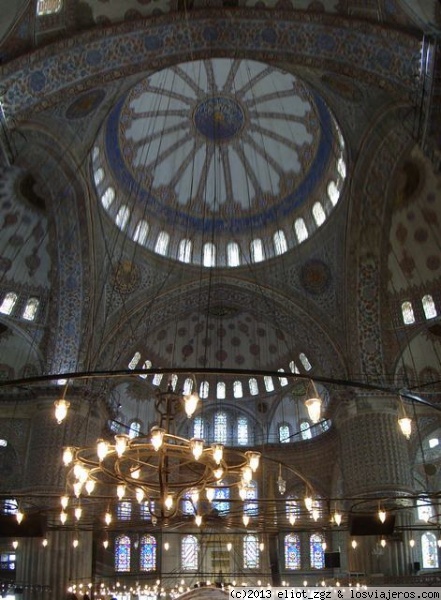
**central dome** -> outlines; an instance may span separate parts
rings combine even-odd
[[[238,266],[252,261],[257,262],[283,252],[303,241],[324,222],[336,203],[345,173],[343,140],[335,121],[321,97],[301,80],[293,75],[260,62],[222,58],[184,63],[158,72],[141,81],[119,100],[110,113],[94,152],[93,165],[98,192],[105,207],[121,229],[126,229],[134,240],[152,250],[174,259],[209,266]],[[320,204],[319,216],[313,214],[312,209],[318,200]],[[258,251],[252,251],[257,239]]]

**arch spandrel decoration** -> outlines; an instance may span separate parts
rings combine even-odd
[[[329,70],[369,81],[409,98],[416,84],[419,65],[420,39],[407,34],[365,22],[359,27],[354,26],[357,21],[321,15],[282,13],[269,25],[267,16],[241,9],[236,11],[232,28],[230,12],[221,10],[207,12],[202,10],[183,19],[179,14],[132,22],[80,35],[77,39],[66,40],[4,65],[2,96],[5,112],[10,117],[24,116],[31,110],[43,110],[53,105],[68,94],[87,89],[87,80],[93,88],[99,80],[112,81],[121,77],[142,72],[150,72],[181,61],[223,55],[250,57],[258,60],[277,61]],[[354,48],[357,48],[357,63],[354,67]],[[76,70],[70,68],[70,64],[76,64]]]

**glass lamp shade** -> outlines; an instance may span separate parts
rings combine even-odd
[[[341,525],[342,520],[342,516],[340,513],[336,511],[334,514],[333,518],[336,525],[339,526]]]
[[[162,446],[165,433],[165,430],[159,427],[153,427],[151,430],[151,442],[155,450],[158,451],[161,447]]]
[[[69,466],[72,462],[74,457],[74,449],[71,447],[65,447],[63,451],[63,462],[65,466]]]
[[[248,463],[252,471],[254,472],[258,469],[260,461],[261,454],[258,452],[253,451],[249,451],[245,453],[245,454],[248,460]]]
[[[321,408],[322,402],[321,398],[317,397],[313,397],[305,400],[305,406],[307,409],[310,420],[314,423],[320,422],[321,414]]]
[[[117,434],[119,435],[115,435],[115,450],[118,456],[121,457],[124,453],[127,448],[129,440],[129,436],[125,434]]]
[[[251,518],[247,515],[243,515],[242,520],[245,527],[247,527],[249,523],[250,519]]]
[[[242,480],[245,485],[249,484],[252,480],[252,471],[249,465],[246,466],[242,467],[241,472],[242,470]]]
[[[195,459],[198,460],[202,455],[204,448],[204,444],[203,440],[195,438],[194,438],[190,440],[190,448],[192,452]]]
[[[197,407],[199,402],[199,398],[198,394],[194,393],[190,393],[192,394],[185,395],[184,398],[184,409],[186,414],[188,418],[192,417],[192,416],[196,410]]]
[[[305,506],[310,513],[313,507],[313,501],[311,497],[310,496],[306,496],[304,500]]]
[[[70,402],[66,401],[63,397],[62,399],[59,399],[54,402],[55,410],[55,417],[57,421],[58,424],[61,424],[63,422],[67,415],[68,410],[70,406]]]
[[[382,524],[383,523],[386,521],[386,511],[385,511],[381,509],[378,512],[378,517]]]
[[[410,438],[412,429],[412,420],[408,417],[405,416],[398,419],[398,423],[401,431],[404,436],[408,439]]]
[[[215,493],[215,489],[210,487],[207,487],[206,490],[206,496],[208,501],[211,502],[213,501]]]
[[[98,441],[97,439],[97,455],[100,462],[105,458],[109,450],[109,443],[103,439],[99,439]]]
[[[213,458],[217,465],[219,465],[223,458],[223,452],[224,448],[222,444],[213,444],[212,447],[213,454]]]
[[[279,493],[282,495],[286,492],[286,480],[284,480],[280,475],[277,480],[277,484]]]
[[[173,506],[173,499],[172,495],[168,494],[165,499],[164,501],[164,505],[167,510],[170,510]]]
[[[199,527],[201,526],[202,522],[202,516],[200,515],[196,515],[195,518],[195,524]]]

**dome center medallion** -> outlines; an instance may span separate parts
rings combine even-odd
[[[235,100],[226,96],[216,96],[205,99],[196,106],[194,113],[194,123],[197,130],[205,137],[212,141],[226,141],[231,139],[239,133],[244,124],[244,113],[239,103]]]

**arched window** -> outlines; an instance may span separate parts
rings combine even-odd
[[[433,508],[432,504],[430,500],[427,496],[422,496],[417,498],[417,518],[427,523],[433,515]]]
[[[311,568],[320,569],[324,568],[324,553],[323,544],[325,540],[322,534],[315,533],[310,536],[310,564]]]
[[[280,377],[279,378],[279,382],[282,387],[287,386],[288,384],[288,380],[286,377],[282,376]],[[277,370],[279,371],[277,372],[283,373],[285,372],[283,368],[281,368]]]
[[[191,259],[192,248],[192,244],[191,240],[187,239],[182,239],[179,244],[178,256],[178,260],[185,263],[190,263]]]
[[[115,220],[116,225],[122,230],[125,228],[128,222],[130,214],[130,210],[129,209],[126,205],[122,205],[119,209],[117,214]]]
[[[242,398],[243,396],[243,391],[242,382],[238,380],[235,380],[233,384],[233,394],[234,398]]]
[[[302,364],[302,365],[305,370],[306,371],[310,371],[312,368],[312,366],[308,358],[304,353],[300,353],[299,355],[299,359]]]
[[[166,256],[168,248],[169,242],[170,237],[168,233],[164,231],[161,231],[158,235],[155,246],[155,252],[160,255],[165,256]]]
[[[169,381],[170,386],[173,391],[175,391],[178,382],[178,378],[177,374],[172,374]]]
[[[226,413],[222,412],[217,412],[214,416],[214,441],[218,443],[226,444],[227,440],[227,417]]]
[[[225,382],[217,382],[216,391],[216,395],[217,399],[225,399],[226,395],[226,386]]]
[[[94,181],[96,186],[97,186],[103,181],[104,177],[104,171],[102,167],[98,167],[94,172]]]
[[[302,421],[300,424],[301,438],[302,440],[306,440],[311,439],[312,436],[310,424],[308,421]]]
[[[214,267],[216,264],[216,245],[210,242],[206,242],[203,247],[203,266],[208,267]]]
[[[254,378],[250,378],[249,380],[249,384],[250,394],[254,396],[257,395],[258,395],[259,392],[257,380]]]
[[[346,164],[343,158],[341,157],[340,157],[337,162],[337,170],[340,176],[344,179],[346,178]]]
[[[109,209],[115,198],[115,191],[113,187],[108,187],[101,196],[101,201],[102,205],[106,210]]]
[[[0,306],[0,313],[8,315],[10,315],[17,301],[18,297],[18,295],[14,292],[8,292],[4,297],[1,305]]]
[[[141,422],[138,420],[133,420],[130,425],[129,430],[129,437],[132,439],[138,437],[141,431]]]
[[[131,542],[130,538],[126,535],[121,535],[115,538],[115,548],[114,553],[115,567],[115,571],[122,572],[130,572],[131,546]]]
[[[130,520],[132,511],[132,505],[130,501],[120,501],[117,505],[117,519],[120,520]]]
[[[162,380],[163,376],[164,375],[160,373],[156,373],[153,377],[152,380],[152,384],[156,386],[159,386]]]
[[[261,239],[257,238],[257,239],[252,240],[250,246],[251,260],[253,263],[257,263],[263,261],[265,257],[264,249],[263,244]]]
[[[300,538],[298,534],[292,534],[292,533],[285,536],[284,541],[284,545],[285,567],[288,570],[293,570],[300,569],[301,565],[301,559]]]
[[[128,365],[128,368],[131,370],[135,369],[141,358],[141,356],[140,352],[136,351],[134,355],[130,361]]]
[[[410,301],[406,301],[402,303],[401,308],[402,315],[403,321],[404,324],[409,325],[415,323],[415,319],[412,304]]]
[[[98,146],[94,146],[92,152],[92,160],[95,161],[97,160],[100,154],[100,149]]]
[[[245,515],[254,516],[258,514],[258,490],[256,481],[252,480],[247,486],[246,489],[245,502],[244,500],[243,511]]]
[[[23,319],[30,321],[34,320],[40,303],[39,299],[35,297],[30,297],[32,298],[29,298],[26,304],[22,314]]]
[[[290,440],[290,428],[289,424],[285,423],[283,423],[279,425],[279,442],[282,443],[288,443]]]
[[[267,392],[271,392],[274,391],[274,384],[273,380],[271,376],[264,376],[264,382],[265,388]]]
[[[240,265],[240,258],[239,245],[235,242],[230,242],[227,246],[227,263],[229,267],[235,267]]]
[[[424,532],[421,537],[422,565],[423,569],[430,568],[439,568],[438,549],[436,536],[431,532]]]
[[[288,520],[293,524],[300,514],[300,507],[298,501],[294,497],[290,495],[287,499],[285,503],[285,513]]]
[[[319,227],[320,226],[324,223],[326,219],[326,215],[324,211],[323,207],[321,203],[317,201],[313,206],[312,209],[312,213],[317,226]]]
[[[197,439],[204,439],[204,435],[205,429],[204,424],[204,420],[201,416],[197,416],[194,418],[193,425],[193,437]]]
[[[140,544],[140,570],[145,572],[154,571],[156,570],[156,566],[157,546],[156,538],[152,535],[146,534],[141,537]]]
[[[294,228],[297,239],[300,244],[308,238],[308,230],[307,230],[305,222],[303,218],[297,218],[294,224]]]
[[[133,236],[133,240],[138,243],[142,245],[144,245],[147,239],[149,228],[148,222],[144,220],[140,220],[137,225]]]
[[[297,366],[294,361],[292,361],[289,363],[289,367],[291,372],[296,374],[300,374],[300,372]]]
[[[237,443],[240,445],[249,445],[249,434],[248,421],[247,417],[243,416],[239,416],[237,420]]]
[[[215,487],[214,490],[214,498],[212,504],[214,509],[215,509],[220,513],[225,513],[229,511],[230,505],[229,507],[230,489],[227,487]]]
[[[275,251],[276,255],[280,255],[286,252],[288,248],[285,234],[283,230],[279,230],[274,233],[273,239]]]
[[[58,13],[62,7],[62,0],[38,0],[37,5],[37,10],[36,12],[37,16],[41,16]]]
[[[151,369],[152,367],[152,363],[150,360],[146,360],[143,364],[142,369],[147,371]],[[147,373],[143,374],[139,374],[139,377],[143,379],[146,379],[147,377]]]
[[[193,390],[194,382],[192,378],[190,377],[189,377],[185,379],[183,387],[183,395],[189,395],[191,394]]]
[[[422,299],[422,304],[426,320],[427,319],[431,319],[436,317],[437,316],[437,312],[434,301],[431,295],[425,295]]]
[[[199,395],[201,399],[205,399],[208,398],[209,390],[209,382],[205,380],[206,381],[202,381],[200,386]]]
[[[259,569],[259,543],[258,536],[254,534],[246,534],[243,539],[243,565],[245,569]]]
[[[182,570],[187,571],[195,571],[198,569],[199,555],[199,547],[197,539],[194,535],[186,535],[182,538],[181,545],[181,566]]]
[[[336,184],[336,182],[332,181],[331,180],[327,187],[328,196],[333,206],[337,204],[339,199],[340,193]]]

